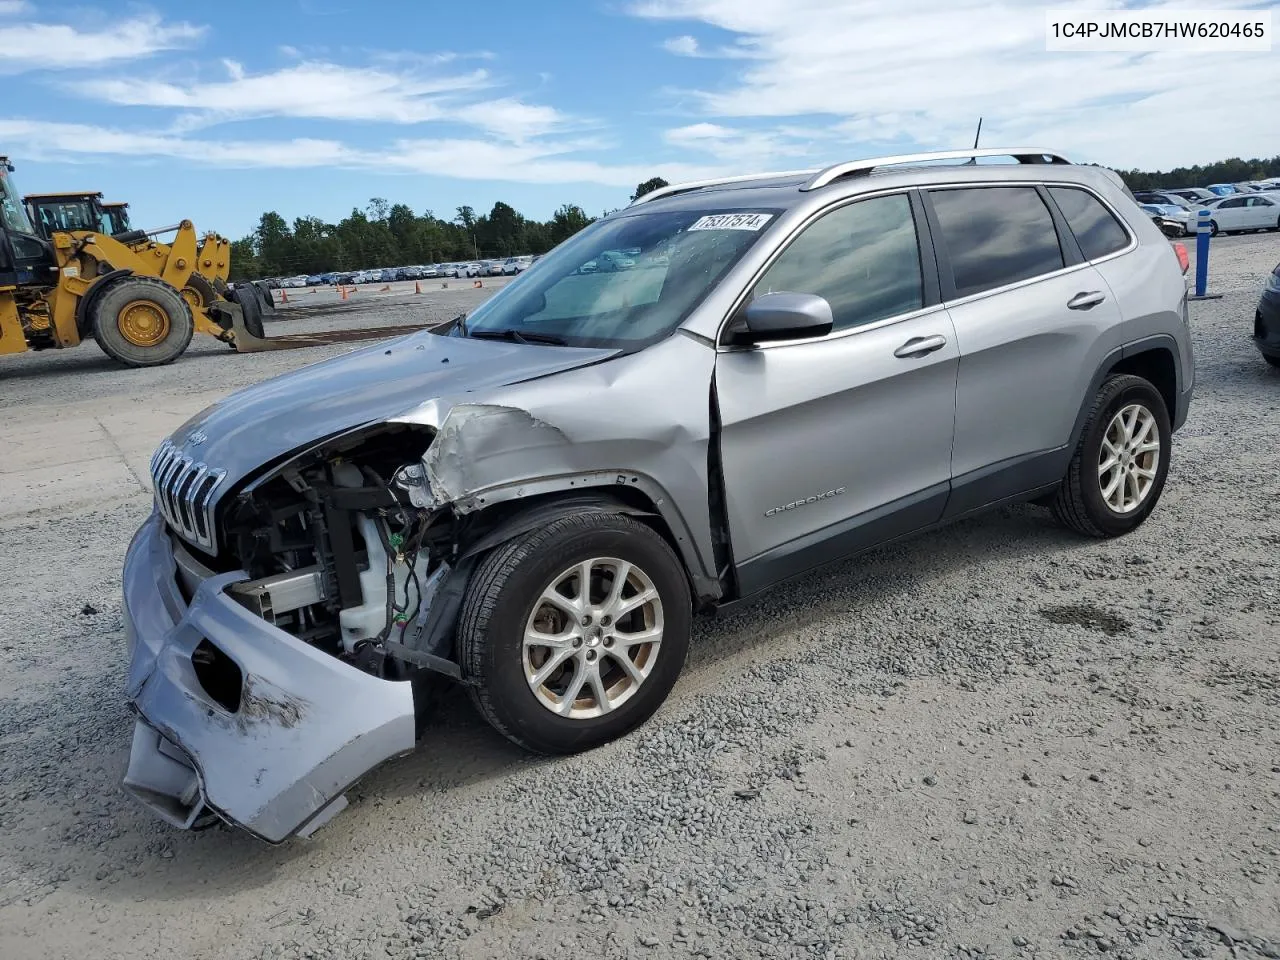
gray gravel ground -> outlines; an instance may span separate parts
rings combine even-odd
[[[354,792],[352,808],[310,840],[272,849],[227,829],[185,835],[156,822],[118,791],[131,723],[120,694],[124,645],[117,587],[121,554],[149,505],[141,494],[103,498],[72,516],[42,513],[0,522],[0,958],[265,957],[1086,957],[1280,957],[1280,372],[1265,366],[1248,340],[1257,295],[1280,254],[1277,234],[1215,240],[1211,287],[1226,297],[1192,305],[1199,381],[1190,421],[1177,438],[1165,498],[1144,528],[1116,542],[1087,542],[1062,531],[1037,507],[1012,508],[836,566],[723,619],[699,624],[687,672],[655,720],[624,740],[572,759],[530,759],[489,731],[460,696],[446,695],[418,753],[378,771]],[[32,416],[35,399],[181,390],[190,376],[239,385],[320,356],[322,350],[224,359],[205,349],[163,371],[113,372],[89,348],[4,369],[2,418]]]

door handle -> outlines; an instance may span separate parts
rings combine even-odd
[[[943,347],[947,342],[945,337],[940,334],[928,337],[916,337],[909,340],[894,351],[894,356],[900,358],[913,358],[922,357]]]
[[[1102,303],[1105,299],[1105,295],[1099,291],[1091,292],[1080,292],[1067,302],[1067,308],[1075,310],[1086,310]]]

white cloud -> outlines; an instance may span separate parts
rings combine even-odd
[[[24,0],[0,0],[0,16],[13,15],[29,11],[31,8],[30,4]]]
[[[677,148],[709,154],[725,169],[737,173],[764,170],[782,163],[789,168],[816,165],[830,135],[819,129],[800,128],[783,126],[768,130],[751,130],[703,122],[666,130],[663,134],[664,141]]]
[[[578,123],[551,106],[526,103],[513,97],[477,98],[494,83],[484,69],[445,75],[415,69],[395,70],[388,65],[361,68],[311,60],[259,75],[249,75],[237,61],[221,61],[230,79],[202,83],[197,77],[178,80],[129,77],[99,80],[90,86],[68,85],[74,92],[115,105],[186,110],[174,123],[175,131],[186,132],[217,123],[252,118],[285,117],[408,124],[449,121],[472,126],[515,143],[557,132]]]
[[[0,26],[0,73],[39,69],[84,68],[119,61],[135,60],[163,51],[183,48],[198,40],[206,29],[185,22],[167,23],[155,14],[145,14],[117,22],[106,21],[99,27],[29,22]],[[26,7],[19,5],[10,8],[8,12],[21,12]]]
[[[673,54],[684,56],[697,56],[699,52],[699,46],[696,38],[690,35],[682,35],[667,39],[663,44],[664,49]]]
[[[261,141],[188,138],[170,131],[137,131],[58,122],[0,119],[0,139],[11,151],[33,159],[74,161],[111,155],[136,161],[165,158],[218,167],[299,169],[317,167],[339,167],[388,173],[422,174],[457,178],[545,184],[590,183],[629,188],[655,174],[673,181],[711,176],[724,171],[722,167],[684,164],[608,164],[576,155],[594,143],[564,140],[551,143],[516,143],[469,139],[402,139],[384,147],[356,148],[334,139],[300,139]]]
[[[970,143],[977,116],[984,115],[983,142],[1030,141],[1093,161],[1121,166],[1164,166],[1275,152],[1274,126],[1259,121],[1256,98],[1275,87],[1275,54],[1050,54],[1045,51],[1043,7],[1007,4],[993,6],[981,0],[920,0],[908,11],[892,0],[650,0],[631,7],[635,16],[694,23],[736,35],[735,49],[750,50],[751,62],[728,73],[722,84],[695,92],[694,101],[706,116],[776,123],[785,118],[834,119],[829,132],[862,145],[878,142],[948,148]],[[668,50],[683,56],[701,55],[702,47],[689,35],[668,42]],[[1054,6],[1097,10],[1100,4],[1066,0]],[[1228,0],[1196,2],[1196,8],[1240,6]],[[1126,4],[1112,0],[1100,6],[1121,8]]]
[[[248,75],[241,68],[230,70],[230,79],[210,83],[191,78],[178,81],[131,77],[101,80],[89,87],[75,89],[88,96],[118,105],[175,108],[197,111],[212,120],[278,116],[415,123],[443,119],[447,113],[440,100],[446,94],[483,89],[490,81],[482,69],[454,76],[430,77],[370,67],[351,67],[323,62],[305,62],[268,73]]]
[[[750,58],[756,55],[749,47],[749,41],[740,41],[738,46],[723,46],[709,50],[702,47],[696,38],[690,35],[681,35],[664,40],[662,47],[674,55],[697,58],[732,59]]]

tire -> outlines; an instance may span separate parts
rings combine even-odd
[[[193,310],[206,308],[217,299],[217,294],[213,286],[207,278],[200,274],[192,272],[183,291],[183,296]]]
[[[1210,224],[1210,233],[1211,237],[1216,237],[1220,233],[1219,228],[1216,221],[1211,220],[1209,226]]]
[[[159,278],[131,276],[116,281],[96,299],[92,307],[91,326],[94,338],[104,352],[119,363],[132,367],[147,367],[171,363],[187,349],[194,332],[194,320],[189,306],[177,290]]]
[[[1151,383],[1140,377],[1122,374],[1107,379],[1095,397],[1064,480],[1052,504],[1052,509],[1059,522],[1081,534],[1094,537],[1115,537],[1130,532],[1144,522],[1158,502],[1167,476],[1171,447],[1171,427],[1169,415],[1162,396]],[[1141,409],[1153,422],[1149,429],[1158,435],[1154,442],[1148,435],[1144,443],[1158,442],[1158,449],[1120,460],[1107,474],[1105,480],[1100,473],[1103,444],[1118,414],[1135,407]],[[1120,495],[1126,498],[1131,487],[1124,473],[1128,462],[1134,463],[1133,483],[1141,485],[1143,465],[1150,471],[1150,452],[1158,456],[1153,473],[1134,506],[1118,511],[1104,497],[1104,482],[1116,480],[1116,470],[1120,471]]]
[[[692,616],[691,595],[683,567],[666,541],[649,527],[623,514],[593,513],[560,518],[494,549],[476,569],[459,615],[458,639],[460,659],[475,707],[496,730],[525,749],[548,755],[585,751],[622,736],[646,721],[665,700],[683,667],[689,644]],[[592,561],[591,624],[564,609],[538,600],[559,583],[575,583],[572,595],[557,590],[562,598],[579,597],[581,579],[561,580],[584,562]],[[632,565],[624,587],[630,600],[646,582],[657,596],[608,626],[603,614],[618,566],[608,567],[607,559]],[[554,649],[525,644],[525,632],[537,618],[541,632],[577,636]],[[621,639],[656,625],[660,627],[658,643],[626,645]],[[549,667],[555,655],[562,661],[534,692],[538,669]],[[602,685],[593,685],[588,657],[592,658]],[[600,689],[613,708],[601,713]],[[634,669],[629,676],[618,659],[625,656]],[[575,683],[580,684],[573,700],[567,698]]]

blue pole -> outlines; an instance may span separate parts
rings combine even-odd
[[[1211,232],[1210,222],[1211,212],[1205,208],[1197,213],[1196,242],[1196,267],[1195,296],[1202,297],[1206,296],[1209,251]]]

